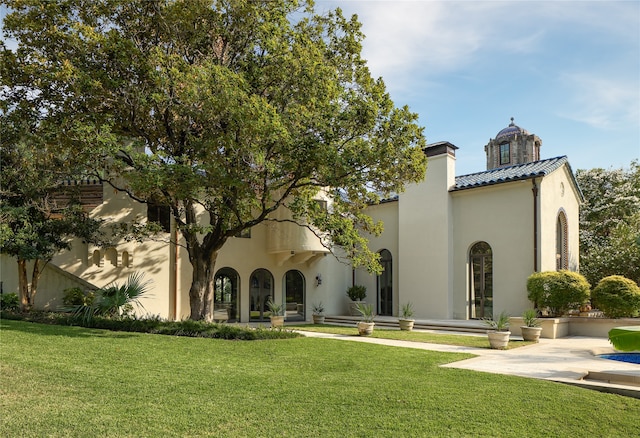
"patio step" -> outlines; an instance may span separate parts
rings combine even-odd
[[[474,320],[426,320],[416,319],[414,323],[414,330],[429,330],[459,332],[485,334],[487,330],[487,326],[482,321]],[[325,324],[329,324],[348,325],[352,326],[362,319],[356,316],[337,316],[333,315],[325,317]],[[378,316],[374,320],[377,326],[381,327],[398,328],[398,317]]]

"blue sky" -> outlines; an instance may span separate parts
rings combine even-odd
[[[517,125],[542,138],[541,158],[567,155],[574,170],[598,167],[628,167],[632,159],[640,159],[640,1],[442,1],[354,0],[332,1],[320,0],[315,3],[318,11],[340,7],[346,15],[357,14],[365,36],[363,52],[374,77],[382,76],[396,105],[407,105],[418,114],[428,142],[449,141],[458,146],[456,167],[458,175],[486,170],[484,145],[514,118]]]

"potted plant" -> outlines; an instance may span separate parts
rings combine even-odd
[[[525,326],[521,326],[521,330],[523,339],[527,341],[539,342],[540,335],[543,327],[540,327],[540,323],[537,317],[537,313],[535,309],[528,309],[523,312],[522,316],[524,325]]]
[[[362,320],[357,323],[359,335],[364,336],[371,335],[373,331],[375,323],[374,322],[375,314],[373,310],[373,305],[360,302],[356,303],[356,308],[362,317]]]
[[[357,304],[363,300],[366,296],[366,287],[362,285],[354,285],[349,287],[346,292],[351,301],[350,306],[350,313],[352,316],[356,316],[360,315],[357,309]]]
[[[487,318],[483,320],[490,328],[491,330],[487,331],[490,345],[492,349],[506,349],[509,341],[509,337],[511,333],[509,330],[509,315],[504,311],[496,318]]]
[[[275,303],[270,297],[267,303],[270,313],[271,327],[275,328],[276,327],[282,327],[284,324],[284,305]]]
[[[401,306],[400,317],[398,321],[401,330],[411,331],[413,328],[415,320],[411,318],[414,314],[412,302],[407,302]]]
[[[320,302],[313,305],[313,323],[316,324],[324,324],[325,317],[324,314],[324,310],[325,310],[323,305],[322,302]]]

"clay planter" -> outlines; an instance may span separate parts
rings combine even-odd
[[[542,331],[542,327],[533,327],[521,326],[521,331],[524,341],[528,341],[539,342],[539,339]]]
[[[325,320],[325,316],[323,315],[313,315],[313,323],[316,324],[324,324]]]
[[[413,330],[415,320],[411,319],[399,319],[398,322],[399,322],[399,326],[401,330],[409,331]]]
[[[509,339],[511,332],[509,331],[488,331],[487,333],[490,345],[492,349],[506,349],[507,345],[508,345]]]
[[[374,329],[375,322],[365,322],[361,321],[357,323],[357,325],[358,331],[360,336],[366,336],[371,335]]]
[[[271,326],[272,328],[281,327],[284,325],[284,316],[271,316],[270,318],[271,322]]]

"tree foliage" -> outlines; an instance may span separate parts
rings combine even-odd
[[[606,169],[577,170],[576,177],[585,198],[580,215],[580,270],[587,278],[591,284],[597,284],[602,278],[612,275],[620,275],[633,280],[640,285],[640,162],[634,160],[628,169]]]
[[[16,259],[18,271],[20,303],[22,311],[31,309],[38,287],[38,281],[45,264],[60,250],[70,248],[69,237],[79,237],[89,241],[98,241],[100,221],[90,218],[78,203],[74,187],[62,185],[65,181],[79,175],[74,172],[73,161],[55,153],[48,147],[44,138],[47,134],[45,127],[35,122],[31,113],[18,106],[10,108],[4,100],[0,119],[0,163],[2,167],[0,174],[0,252]],[[27,262],[32,262],[33,266],[30,278],[27,272]],[[64,193],[66,201],[60,203],[60,196]]]
[[[355,266],[362,265],[379,272],[376,254],[369,250],[363,231],[376,234],[383,228],[364,213],[364,208],[389,193],[402,191],[406,183],[423,179],[426,163],[422,130],[416,123],[417,115],[394,105],[381,79],[373,79],[360,52],[363,35],[356,17],[345,18],[339,9],[322,15],[315,13],[312,2],[289,0],[196,0],[186,1],[156,0],[11,1],[12,13],[5,18],[5,31],[20,43],[15,54],[4,53],[10,100],[37,109],[42,122],[59,126],[50,142],[93,165],[96,176],[128,192],[133,199],[170,206],[194,270],[190,292],[191,318],[200,319],[211,316],[214,268],[217,254],[229,238],[264,221],[277,220],[273,213],[284,206],[291,211],[293,222],[313,227],[326,245],[340,245]],[[331,200],[330,209],[320,209],[315,201],[321,191]]]

